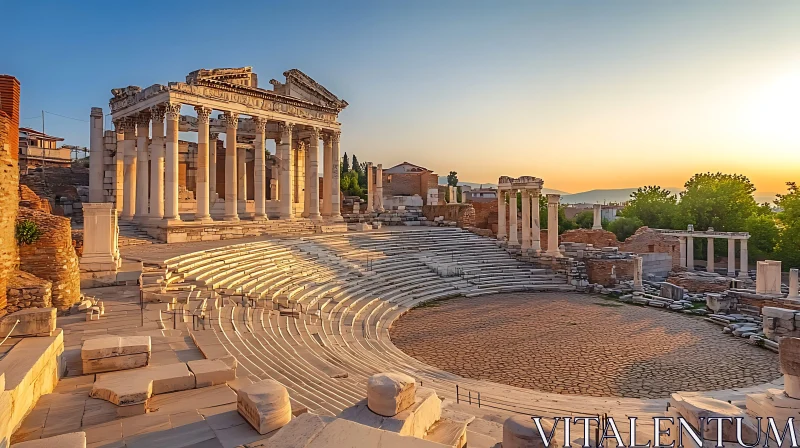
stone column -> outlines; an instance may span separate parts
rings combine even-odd
[[[730,238],[727,240],[728,244],[728,255],[727,270],[727,274],[729,277],[733,277],[736,275],[735,270],[735,239]]]
[[[714,238],[709,237],[707,240],[707,266],[706,271],[713,273],[715,268],[714,263]]]
[[[517,190],[512,188],[509,192],[509,215],[508,246],[519,246],[518,228],[518,224],[517,194]],[[452,193],[451,198],[452,200]]]
[[[371,213],[375,210],[374,207],[374,197],[375,193],[374,182],[374,177],[373,170],[371,161],[366,163],[367,177],[367,183],[368,193],[366,213]]]
[[[124,117],[121,124],[124,134],[123,146],[124,150],[123,199],[123,205],[122,220],[132,220],[135,214],[136,206],[137,159],[136,147],[135,120],[131,117]]]
[[[533,190],[531,197],[531,212],[532,216],[531,241],[531,249],[537,251],[541,251],[540,213],[540,206],[539,202],[540,194],[540,190]]]
[[[114,132],[115,138],[115,148],[116,152],[114,158],[114,170],[115,208],[120,217],[123,210],[125,186],[124,187],[125,171],[125,156],[124,129],[123,120],[118,120],[113,122],[115,128]]]
[[[209,179],[209,195],[211,199],[216,200],[217,190],[217,144],[219,133],[209,133]]]
[[[266,181],[265,146],[266,136],[264,131],[268,120],[258,117],[253,117],[253,121],[255,125],[256,136],[254,142],[254,182],[255,216],[255,220],[267,220],[266,209]]]
[[[165,202],[164,219],[172,221],[180,221],[178,192],[179,190],[179,141],[178,134],[181,103],[168,103],[166,106],[166,140],[165,163]]]
[[[679,264],[682,268],[687,266],[687,244],[686,237],[677,237],[679,238],[680,256],[680,260]]]
[[[240,214],[246,214],[247,189],[246,176],[247,172],[246,167],[246,149],[242,147],[236,147],[236,180],[237,202],[237,212]]]
[[[89,160],[90,164],[89,193],[89,202],[98,203],[105,201],[104,186],[104,135],[103,112],[102,108],[96,107],[92,107],[90,115],[90,145]]]
[[[331,167],[332,171],[331,180],[331,217],[338,222],[343,220],[341,213],[340,180],[340,138],[341,132],[335,131],[332,135],[331,142],[331,161],[332,159]]]
[[[308,147],[306,177],[306,188],[308,200],[306,206],[308,213],[308,217],[313,220],[319,220],[321,217],[320,212],[319,189],[319,175],[318,168],[320,128],[312,128],[311,133],[310,142]]]
[[[740,269],[739,278],[746,280],[750,279],[748,271],[748,259],[747,238],[740,239]]]
[[[165,160],[164,140],[165,132],[164,122],[166,110],[163,106],[154,106],[150,108],[152,124],[152,135],[150,165],[151,176],[150,177],[150,210],[149,217],[153,220],[160,220],[164,218],[164,182]]]
[[[602,230],[602,215],[601,211],[602,209],[602,204],[594,204],[593,209],[593,223],[592,230]]]
[[[323,142],[323,175],[322,194],[323,198],[322,209],[322,215],[325,217],[329,217],[331,213],[331,204],[332,194],[331,183],[332,175],[331,166],[332,162],[331,158],[332,148],[331,149],[332,142],[330,134],[322,134]]]
[[[692,236],[687,236],[686,243],[686,249],[687,257],[686,266],[688,270],[695,270],[694,263],[694,244]]]
[[[270,168],[271,172],[270,185],[270,201],[279,201],[279,190],[278,183],[279,171],[278,158],[277,143],[276,145],[276,153],[274,157]]]
[[[236,136],[240,114],[231,112],[225,112],[221,117],[226,127],[225,160],[225,206],[224,221],[239,221],[238,213],[237,178],[237,155]]]
[[[787,297],[789,299],[800,300],[799,284],[798,279],[800,270],[796,268],[790,269],[789,287],[789,291]]]
[[[633,275],[633,289],[636,291],[643,291],[643,258],[639,256],[635,256],[633,259],[634,264]]]
[[[200,221],[211,221],[210,210],[209,162],[209,122],[212,109],[201,106],[195,106],[195,110],[197,114],[198,127],[198,131],[196,189],[196,202],[197,206],[195,220]]]
[[[378,164],[376,169],[375,184],[376,208],[378,212],[382,212],[385,210],[383,204],[383,198],[382,175],[382,164]]]
[[[556,194],[547,194],[548,204],[548,248],[547,253],[548,255],[560,257],[561,255],[559,248],[558,235],[558,229],[559,221],[558,217],[559,207],[560,195]]]
[[[278,188],[280,193],[280,210],[279,215],[280,219],[292,219],[291,172],[291,152],[293,123],[283,123],[280,125],[281,131],[281,136],[280,141],[276,146],[280,155],[280,176],[278,184]]]
[[[507,237],[506,222],[506,206],[505,199],[506,195],[505,191],[498,188],[497,193],[497,200],[498,220],[497,239],[501,241]]]
[[[530,195],[529,190],[523,189],[521,194],[522,198],[522,240],[521,249],[524,251],[531,248],[531,237],[530,214]]]
[[[136,143],[137,149],[137,170],[136,193],[136,204],[135,217],[139,220],[146,220],[148,216],[148,205],[149,199],[148,195],[149,181],[149,164],[148,155],[150,115],[148,111],[139,113],[136,118],[137,126],[137,139]]]

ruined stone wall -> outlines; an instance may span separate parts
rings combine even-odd
[[[20,184],[19,187],[19,198],[20,206],[42,211],[50,214],[52,211],[50,202],[45,199],[40,198],[37,194],[32,191],[28,186]]]
[[[41,278],[52,282],[52,305],[60,310],[66,310],[80,299],[80,284],[79,261],[74,249],[71,228],[69,219],[52,215],[41,211],[21,207],[16,221],[30,220],[34,221],[42,231],[41,238],[32,244],[23,244],[19,246],[19,254],[20,260],[19,269]]]
[[[454,204],[450,205],[426,205],[422,207],[424,216],[430,221],[439,216],[443,216],[446,221],[455,221],[460,228],[471,227],[475,227],[475,210],[472,204]]]
[[[616,281],[629,280],[633,280],[634,259],[586,259],[585,262],[589,283],[597,283],[607,287],[613,287]],[[616,278],[612,277],[612,269],[613,269]]]
[[[47,308],[52,306],[52,282],[37,277],[29,273],[18,270],[14,272],[7,285],[7,311],[9,314],[20,310],[32,308]]]
[[[475,210],[475,226],[482,229],[492,229],[496,235],[498,209],[497,200],[492,201],[484,202],[469,202]]]
[[[619,244],[620,251],[639,253],[669,253],[672,257],[672,263],[675,267],[680,266],[680,245],[678,237],[665,235],[654,231],[645,226],[638,229],[635,234]]]
[[[604,230],[576,229],[563,232],[560,240],[563,242],[570,242],[592,244],[595,248],[610,247],[618,247],[619,243],[614,233]]]
[[[397,195],[407,195],[412,196],[416,194],[423,198],[423,201],[427,200],[427,193],[428,189],[437,188],[438,180],[438,176],[432,173],[398,173],[388,174],[383,170],[382,180],[383,192],[384,197],[389,197]]]
[[[18,192],[19,176],[18,159],[19,95],[19,83],[15,78],[0,74],[0,318],[6,314],[7,298],[6,293],[7,283],[18,266],[18,254],[15,236],[15,226],[19,201]]]

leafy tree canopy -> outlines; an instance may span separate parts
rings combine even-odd
[[[735,174],[711,173],[701,173],[693,176],[685,185],[686,190],[680,194],[679,215],[676,219],[676,223],[682,228],[689,224],[693,224],[696,230],[705,230],[709,228],[719,231],[744,231],[747,218],[758,211],[758,205],[752,195],[756,188],[746,176]]]
[[[631,198],[625,207],[620,213],[621,216],[633,218],[638,218],[644,225],[655,228],[671,228],[674,220],[678,212],[677,201],[677,197],[669,191],[664,189],[659,186],[647,186],[639,188],[631,194]]]
[[[458,179],[457,172],[451,170],[447,177],[447,185],[452,186],[457,186],[458,184]]]

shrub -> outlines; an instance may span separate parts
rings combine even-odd
[[[15,234],[18,244],[32,244],[38,240],[42,236],[42,231],[34,221],[30,220],[25,220],[16,223]]]

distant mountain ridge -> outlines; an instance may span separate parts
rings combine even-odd
[[[561,204],[598,203],[604,204],[615,203],[622,203],[628,201],[632,193],[636,191],[639,187],[631,188],[607,189],[598,189],[575,193],[570,193],[559,190],[544,188],[542,194],[561,194]],[[766,202],[772,203],[776,198],[774,192],[762,192],[756,191],[753,198],[760,204]],[[465,185],[475,188],[496,188],[498,184],[482,184],[467,182],[459,182],[459,185]],[[667,187],[666,189],[675,194],[685,191],[683,187]],[[439,176],[439,184],[447,184],[447,176]]]

